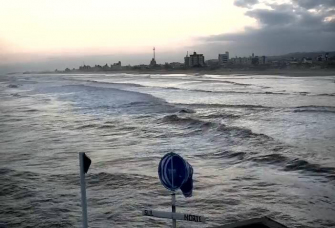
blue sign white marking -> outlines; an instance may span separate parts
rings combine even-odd
[[[161,160],[159,164],[158,171],[159,176],[160,180],[164,187],[172,191],[177,191],[180,187],[185,197],[189,197],[192,195],[193,183],[192,177],[193,173],[193,169],[191,165],[184,160],[181,156],[175,153],[167,153]]]

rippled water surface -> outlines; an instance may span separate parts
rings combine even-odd
[[[178,222],[179,227],[209,227],[248,218],[267,215],[291,227],[335,227],[335,77],[316,77],[300,78],[272,76],[168,75],[138,75],[124,74],[104,75],[100,74],[84,75],[22,75],[0,76],[0,227],[80,227],[81,221],[78,152],[85,152],[93,159],[87,178],[87,186],[89,225],[93,227],[165,227],[171,224],[169,220],[141,217],[142,208],[170,211],[170,195],[159,182],[157,168],[160,159],[165,153],[176,152],[183,156],[194,167],[194,197],[186,199],[179,192],[177,196],[177,211],[203,215],[208,218],[207,224]]]

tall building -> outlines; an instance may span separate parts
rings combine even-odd
[[[254,56],[254,53],[252,59],[252,64],[255,65],[259,65],[260,61],[259,57],[258,56]]]
[[[251,65],[252,63],[252,57],[239,57],[235,56],[237,57],[230,59],[231,63],[235,64],[236,65]]]
[[[155,46],[153,49],[153,57],[150,63],[150,66],[153,67],[157,65],[155,58]]]
[[[268,61],[266,57],[267,56],[261,56],[260,59],[259,64],[263,65],[268,63]]]
[[[225,54],[219,54],[218,57],[219,65],[223,65],[227,63],[228,63],[229,59],[229,52],[226,51]]]
[[[190,57],[188,55],[188,51],[187,54],[184,58],[184,66],[187,67],[185,68],[190,67]]]
[[[197,54],[195,51],[191,56],[190,54],[189,61],[189,66],[192,67],[200,67],[205,66],[205,62],[204,55],[202,54]],[[185,60],[186,62],[186,58],[185,56]]]
[[[116,62],[118,63],[111,64],[111,69],[116,70],[122,69],[121,68],[121,61]]]

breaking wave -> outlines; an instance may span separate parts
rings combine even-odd
[[[213,93],[226,94],[249,94],[278,95],[291,95],[290,93],[278,92],[268,92],[270,91],[260,92],[240,91],[235,91],[231,90],[223,91],[208,90],[202,89],[194,89],[182,88],[167,86],[168,87],[151,85],[152,86],[138,84],[134,83],[120,82],[121,83],[113,82],[109,82],[90,80],[86,80],[86,82],[94,83],[104,85],[116,85],[121,86],[142,87],[153,87],[166,89],[171,90],[181,90],[195,92]],[[245,86],[254,86],[251,84],[246,84],[227,81],[219,81],[217,82],[235,85],[247,87]],[[77,81],[81,81],[83,80],[79,80]],[[268,88],[270,87],[266,87],[264,88]],[[202,83],[204,82],[199,82]]]
[[[323,174],[323,176],[330,178],[335,180],[335,168],[331,167],[325,167],[321,165],[317,164],[314,164],[302,159],[294,158],[294,159],[287,157],[283,155],[274,153],[274,154],[263,155],[251,158],[249,159],[252,161],[258,163],[263,163],[275,165],[280,165],[284,171],[299,171],[317,174]]]
[[[335,113],[335,107],[329,106],[298,106],[300,107],[295,107],[293,111],[294,112],[310,112],[314,113],[316,112],[331,113]]]
[[[240,152],[224,151],[220,151],[222,152],[208,153],[204,154],[196,155],[196,157],[200,157],[206,159],[212,159],[229,158],[237,158],[239,160],[243,160],[244,158],[247,154],[246,152]]]
[[[162,122],[170,124],[174,124],[187,125],[191,127],[201,127],[199,128],[208,127],[212,127],[216,126],[216,123],[209,122],[191,118],[189,117],[179,117],[178,115],[172,114],[174,115],[168,115],[164,117],[163,116]]]
[[[214,90],[196,89],[179,88],[175,87],[163,87],[164,89],[175,90],[181,90],[193,92],[205,93],[224,94],[245,94],[264,95],[291,95],[290,93],[278,92],[268,92],[270,91],[260,92],[243,91],[225,90],[227,91],[221,90]]]
[[[18,88],[19,86],[15,84],[10,84],[6,87],[11,88]]]
[[[80,130],[83,129],[92,128],[96,128],[100,125],[94,124],[84,124],[86,125],[82,125],[76,128],[76,129]]]
[[[320,174],[327,174],[327,177],[329,177],[335,180],[335,168],[331,167],[325,167],[318,164],[309,163],[309,162],[304,160],[298,159],[293,159],[286,163],[285,170],[290,171],[307,171]]]
[[[331,167],[323,166],[319,164],[311,163],[303,159],[295,158],[290,158],[281,154],[276,153],[263,155],[261,154],[256,155],[245,152],[222,151],[220,152],[203,154],[195,155],[196,157],[200,157],[204,159],[232,159],[236,160],[240,162],[246,162],[251,161],[255,163],[273,165],[278,166],[281,170],[289,172],[296,171],[301,172],[308,175],[316,175],[325,177],[330,179],[335,180],[335,168]]]
[[[175,115],[168,115],[162,118],[161,122],[169,124],[173,124],[182,125],[186,126],[190,128],[194,128],[197,130],[204,129],[210,129],[215,130],[218,132],[223,133],[227,136],[234,137],[246,138],[261,137],[268,140],[272,140],[272,138],[266,135],[262,134],[255,133],[253,132],[249,129],[233,126],[228,126],[224,124],[220,123],[213,122],[201,120],[189,117],[178,117],[180,116],[173,114]]]
[[[335,93],[332,93],[328,94],[330,93],[327,93],[323,94],[317,94],[314,96],[335,96]]]
[[[220,104],[214,104],[216,103],[211,104],[197,103],[189,104],[175,103],[175,105],[186,106],[198,108],[238,108],[255,109],[267,109],[265,110],[273,109],[273,107],[264,106],[260,105],[238,105]]]
[[[203,115],[199,116],[202,118],[211,119],[236,119],[241,117],[238,115],[233,114],[217,113],[218,114],[213,114]]]

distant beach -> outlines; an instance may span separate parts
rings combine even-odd
[[[240,69],[220,69],[216,70],[202,69],[192,69],[188,70],[139,70],[119,71],[116,72],[128,73],[151,74],[197,74],[201,75],[205,74],[220,75],[234,75],[238,76],[243,75],[278,75],[285,76],[300,77],[323,76],[335,76],[335,69],[272,69],[262,70],[244,69],[246,70]]]
[[[89,71],[91,72],[75,70],[77,71],[65,72],[61,71],[57,72],[45,72],[47,71],[39,72],[26,72],[23,74],[28,74],[32,73],[34,74],[39,73],[43,74],[48,73],[65,74],[63,73],[70,74],[115,74],[119,73],[138,74],[178,74],[201,75],[206,75],[204,74],[213,75],[232,75],[236,76],[253,75],[276,75],[280,76],[303,77],[328,76],[335,76],[335,69],[298,69],[300,68],[292,69],[230,69],[224,68],[212,70],[207,68],[195,68],[193,69],[172,69],[168,70],[164,69],[154,69],[132,70],[128,70],[106,71]]]

